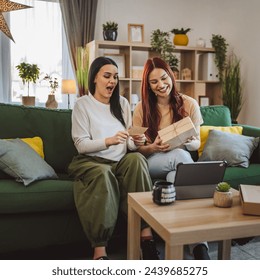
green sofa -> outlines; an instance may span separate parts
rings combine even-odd
[[[83,231],[75,208],[72,189],[73,181],[67,176],[67,168],[73,157],[77,152],[71,139],[71,110],[60,110],[4,104],[0,104],[0,139],[13,138],[19,138],[39,136],[43,139],[45,159],[48,164],[52,166],[60,178],[53,180],[43,180],[35,182],[26,187],[0,171],[0,256],[13,253],[19,259],[18,252],[51,248],[45,258],[54,259],[54,253],[62,247],[72,245],[70,247],[86,253],[91,257],[92,251]],[[260,151],[258,146],[252,157],[252,161],[249,168],[232,167],[227,169],[225,180],[237,188],[239,183],[250,184],[260,184]],[[223,106],[200,107],[204,120],[204,125],[231,126],[229,109]],[[126,235],[126,223],[120,217],[119,222],[115,230],[114,240],[118,240],[118,236]],[[244,126],[243,134],[254,136],[260,136],[260,129],[248,126]],[[193,153],[195,160],[197,155]],[[19,258],[25,258],[24,254]],[[64,250],[69,254],[69,250]],[[58,256],[62,258],[66,256]]]
[[[47,163],[51,165],[59,176],[59,180],[45,180],[34,182],[27,187],[11,178],[0,171],[0,254],[6,254],[11,252],[26,251],[35,249],[68,244],[83,244],[81,250],[85,252],[85,242],[89,246],[79,220],[74,203],[72,188],[73,183],[68,177],[67,172],[67,168],[73,157],[77,153],[71,138],[71,110],[55,110],[6,104],[0,104],[0,138],[21,138],[38,136],[43,139],[45,159]],[[49,256],[50,260],[54,255],[50,254]]]
[[[250,164],[248,168],[240,167],[228,167],[225,173],[224,180],[230,183],[233,188],[238,189],[240,184],[251,184],[260,185],[260,147],[259,145],[254,151],[250,159]],[[201,107],[201,111],[204,122],[203,125],[216,126],[232,126],[230,112],[227,106],[216,105],[214,106],[209,106]],[[237,126],[242,126],[243,128],[242,134],[246,136],[260,137],[260,128],[252,126],[240,124],[234,124]],[[197,153],[195,156],[195,161],[197,158]]]

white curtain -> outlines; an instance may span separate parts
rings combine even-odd
[[[74,79],[74,76],[69,56],[65,33],[64,30],[60,29],[62,41],[59,46],[55,45],[51,40],[44,41],[40,46],[34,45],[36,41],[40,42],[43,37],[38,40],[38,35],[42,36],[42,32],[46,28],[46,24],[44,21],[40,22],[40,28],[39,25],[39,11],[36,11],[35,6],[38,1],[26,0],[21,0],[18,2],[34,7],[31,9],[27,9],[10,13],[6,13],[6,20],[16,43],[12,42],[6,35],[0,32],[0,102],[6,102],[4,103],[14,102],[20,104],[19,99],[15,97],[20,95],[15,92],[19,92],[15,86],[20,79],[14,66],[19,63],[16,59],[24,60],[28,55],[30,57],[28,62],[40,64],[43,60],[46,61],[51,56],[56,58],[62,54],[61,60],[56,68],[41,68],[41,72],[51,73],[54,72],[60,73],[60,79]],[[45,100],[48,93],[48,88],[33,87],[34,92],[41,98],[36,106],[44,106]],[[61,15],[60,17],[56,17],[53,9],[48,8],[47,15],[49,18],[48,24],[52,24],[57,34],[58,30],[56,22],[58,20],[62,20]],[[56,96],[59,102],[59,108],[67,108],[67,97],[60,93],[60,88]],[[29,38],[23,35],[24,33],[14,28],[8,19],[11,18],[15,21],[16,27],[21,22],[22,31],[27,30],[27,34],[30,33]],[[32,29],[36,25],[33,21],[38,21],[38,28]],[[44,1],[47,2],[58,2],[54,0],[55,1]],[[59,10],[59,4],[57,3],[57,6]],[[14,55],[12,59],[11,58],[12,53]],[[44,10],[43,12],[46,14],[46,10]],[[24,14],[26,15],[25,20],[24,19]],[[18,51],[14,48],[18,47]]]

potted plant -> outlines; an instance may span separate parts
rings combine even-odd
[[[187,35],[187,34],[191,29],[192,28],[188,28],[184,29],[184,28],[179,29],[175,28],[171,30],[171,34],[172,32],[174,35],[173,40],[173,44],[176,45],[186,46],[188,45],[189,39]]]
[[[56,108],[58,107],[58,103],[55,98],[55,94],[57,89],[58,89],[59,86],[58,79],[55,77],[50,76],[52,75],[46,74],[44,78],[42,79],[49,82],[49,86],[51,89],[51,91],[49,95],[48,94],[48,99],[45,104],[46,107],[49,108]]]
[[[76,52],[76,74],[79,96],[82,96],[88,94],[88,82],[89,62],[89,52],[87,47],[77,47]]]
[[[228,59],[227,63],[224,69],[222,81],[222,95],[223,105],[227,106],[230,110],[231,115],[232,123],[237,123],[237,118],[241,110],[243,103],[242,86],[241,82],[240,67],[240,61],[233,52],[231,54]]]
[[[102,25],[103,29],[103,34],[104,40],[115,41],[116,41],[118,33],[117,34],[118,27],[118,23],[117,23],[113,21],[108,21]]]
[[[212,46],[215,50],[215,60],[216,66],[218,69],[220,81],[222,81],[223,77],[223,73],[226,65],[226,60],[228,43],[227,43],[225,38],[223,36],[219,35],[212,34],[211,42]]]
[[[37,64],[32,64],[24,62],[23,62],[18,65],[16,65],[16,69],[17,68],[19,72],[18,74],[19,76],[22,80],[23,84],[27,83],[28,87],[28,95],[22,97],[22,101],[23,105],[34,106],[35,104],[35,96],[30,96],[29,93],[29,86],[30,82],[37,83],[35,82],[39,79],[40,71],[39,66],[38,68]]]
[[[213,201],[214,199],[214,205],[218,207],[224,207],[222,208],[231,207],[232,205],[232,198],[231,185],[226,182],[220,182],[217,186],[215,191],[214,194]]]
[[[174,50],[174,46],[172,44],[169,40],[169,32],[164,32],[159,29],[152,31],[151,40],[151,46],[154,51],[158,52],[161,58],[166,62],[167,62],[173,71],[174,72],[178,72],[178,65],[179,61],[177,57],[173,54]]]

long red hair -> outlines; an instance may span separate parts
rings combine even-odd
[[[170,95],[170,100],[169,102],[173,112],[172,124],[173,123],[185,117],[187,114],[184,109],[184,104],[183,99],[181,95],[177,90],[176,84],[173,72],[169,66],[165,61],[158,57],[154,57],[147,60],[144,66],[141,88],[142,101],[143,119],[143,126],[148,128],[146,135],[153,143],[158,133],[161,116],[157,104],[157,97],[151,89],[149,83],[149,76],[152,71],[156,68],[160,68],[164,70],[172,80],[173,86]]]

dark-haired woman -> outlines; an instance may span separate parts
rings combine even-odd
[[[174,183],[177,164],[183,162],[193,162],[189,151],[193,151],[198,149],[200,145],[200,126],[203,122],[199,106],[196,100],[186,95],[182,94],[177,91],[174,75],[167,63],[160,58],[155,57],[147,60],[144,67],[141,89],[142,101],[138,103],[135,109],[133,117],[133,125],[138,126],[149,127],[146,133],[147,141],[147,145],[139,146],[138,151],[145,155],[148,161],[150,176],[154,179],[163,179]],[[164,144],[158,135],[158,131],[182,119],[187,116],[190,117],[198,133],[197,136],[190,139],[182,146],[172,150],[170,149],[169,144]],[[197,259],[209,259],[207,246],[204,242],[203,244],[195,244],[190,246],[196,260]]]
[[[130,150],[135,151],[143,142],[143,136],[130,137],[127,130],[132,124],[131,112],[128,101],[119,94],[118,67],[114,61],[105,57],[98,57],[92,63],[89,72],[89,94],[79,98],[74,106],[72,114],[72,138],[79,154],[73,160],[69,167],[69,174],[75,178],[74,191],[74,196],[77,209],[83,228],[94,249],[93,259],[103,260],[108,259],[106,249],[109,240],[113,232],[120,210],[127,216],[127,193],[132,192],[140,192],[151,191],[152,185],[145,157],[137,152],[126,153]],[[142,226],[141,238],[146,241],[143,247],[143,259],[159,259],[153,242],[151,228],[144,224]]]

